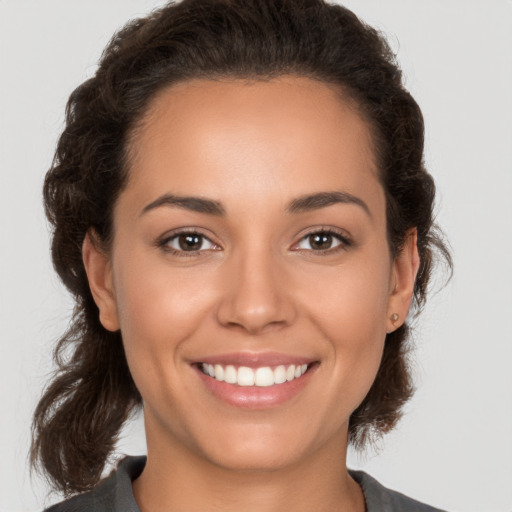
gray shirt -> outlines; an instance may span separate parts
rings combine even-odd
[[[132,481],[140,475],[146,463],[146,457],[126,457],[120,463],[117,470],[102,482],[93,490],[73,497],[49,508],[44,512],[140,512],[132,491]],[[361,487],[365,498],[367,512],[443,512],[405,496],[400,493],[386,488],[365,472],[349,470],[350,474]]]

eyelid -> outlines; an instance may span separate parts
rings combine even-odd
[[[193,256],[209,251],[215,251],[220,250],[220,245],[213,241],[211,236],[205,234],[201,228],[190,226],[192,227],[179,228],[166,233],[157,239],[155,245],[159,248],[168,253],[183,256]],[[196,235],[209,242],[212,244],[213,248],[203,249],[188,251],[174,248],[169,245],[170,242],[182,235]]]
[[[192,256],[211,251],[217,251],[222,249],[220,245],[214,241],[210,235],[205,234],[201,228],[192,226],[184,228],[180,228],[167,232],[156,240],[155,245],[165,252],[181,256]],[[302,234],[298,240],[292,245],[291,250],[299,252],[301,251],[318,254],[332,254],[341,250],[345,250],[353,244],[350,235],[344,230],[329,226],[321,226],[314,228],[308,228],[308,231]],[[182,235],[198,235],[212,244],[212,248],[189,251],[174,248],[168,245],[170,241]],[[334,247],[327,249],[304,249],[297,246],[308,237],[319,233],[327,234],[332,236],[338,240],[339,244]]]
[[[323,226],[316,228],[310,228],[306,233],[301,235],[298,241],[294,243],[291,249],[297,251],[304,251],[310,253],[321,254],[325,254],[327,253],[332,254],[338,251],[348,249],[353,243],[349,234],[345,231],[338,228]],[[328,249],[320,249],[316,250],[299,248],[298,246],[301,242],[309,237],[319,233],[321,233],[330,235],[337,239],[340,243],[336,246]]]

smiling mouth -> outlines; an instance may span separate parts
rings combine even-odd
[[[309,364],[299,364],[281,365],[274,367],[267,366],[252,368],[245,366],[240,366],[215,364],[199,363],[198,366],[202,373],[218,381],[244,387],[268,387],[285,383],[298,379],[307,372],[311,365]]]

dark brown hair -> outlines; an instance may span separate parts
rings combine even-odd
[[[399,252],[408,229],[416,227],[421,264],[415,287],[415,311],[419,311],[425,300],[435,248],[451,263],[449,254],[433,223],[434,183],[423,164],[424,125],[420,108],[403,86],[400,71],[384,38],[345,8],[318,0],[187,0],[164,7],[143,18],[131,22],[115,35],[102,55],[96,74],[73,91],[67,104],[65,129],[60,137],[53,163],[45,178],[44,197],[47,216],[53,228],[52,255],[55,269],[77,303],[70,326],[58,342],[54,355],[58,370],[35,409],[31,463],[42,466],[54,488],[69,494],[86,490],[97,484],[123,424],[142,401],[126,364],[121,333],[104,330],[88,285],[80,251],[86,232],[93,229],[107,248],[112,236],[112,209],[129,173],[129,140],[155,94],[168,85],[196,78],[212,79],[235,78],[267,79],[284,74],[294,74],[333,84],[354,100],[372,128],[381,181],[386,195],[388,239],[392,254]],[[350,442],[361,448],[373,433],[386,433],[396,424],[402,407],[413,392],[407,361],[408,328],[406,324],[387,336],[382,362],[372,389],[350,418]]]

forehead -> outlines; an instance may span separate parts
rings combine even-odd
[[[144,193],[148,202],[164,192],[206,195],[221,199],[230,191],[248,197],[260,195],[287,200],[289,196],[341,188],[350,193],[380,189],[369,127],[352,100],[337,87],[304,77],[285,76],[267,81],[229,80],[195,80],[178,84],[163,90],[154,98],[134,135],[129,149],[130,165],[129,185]]]

